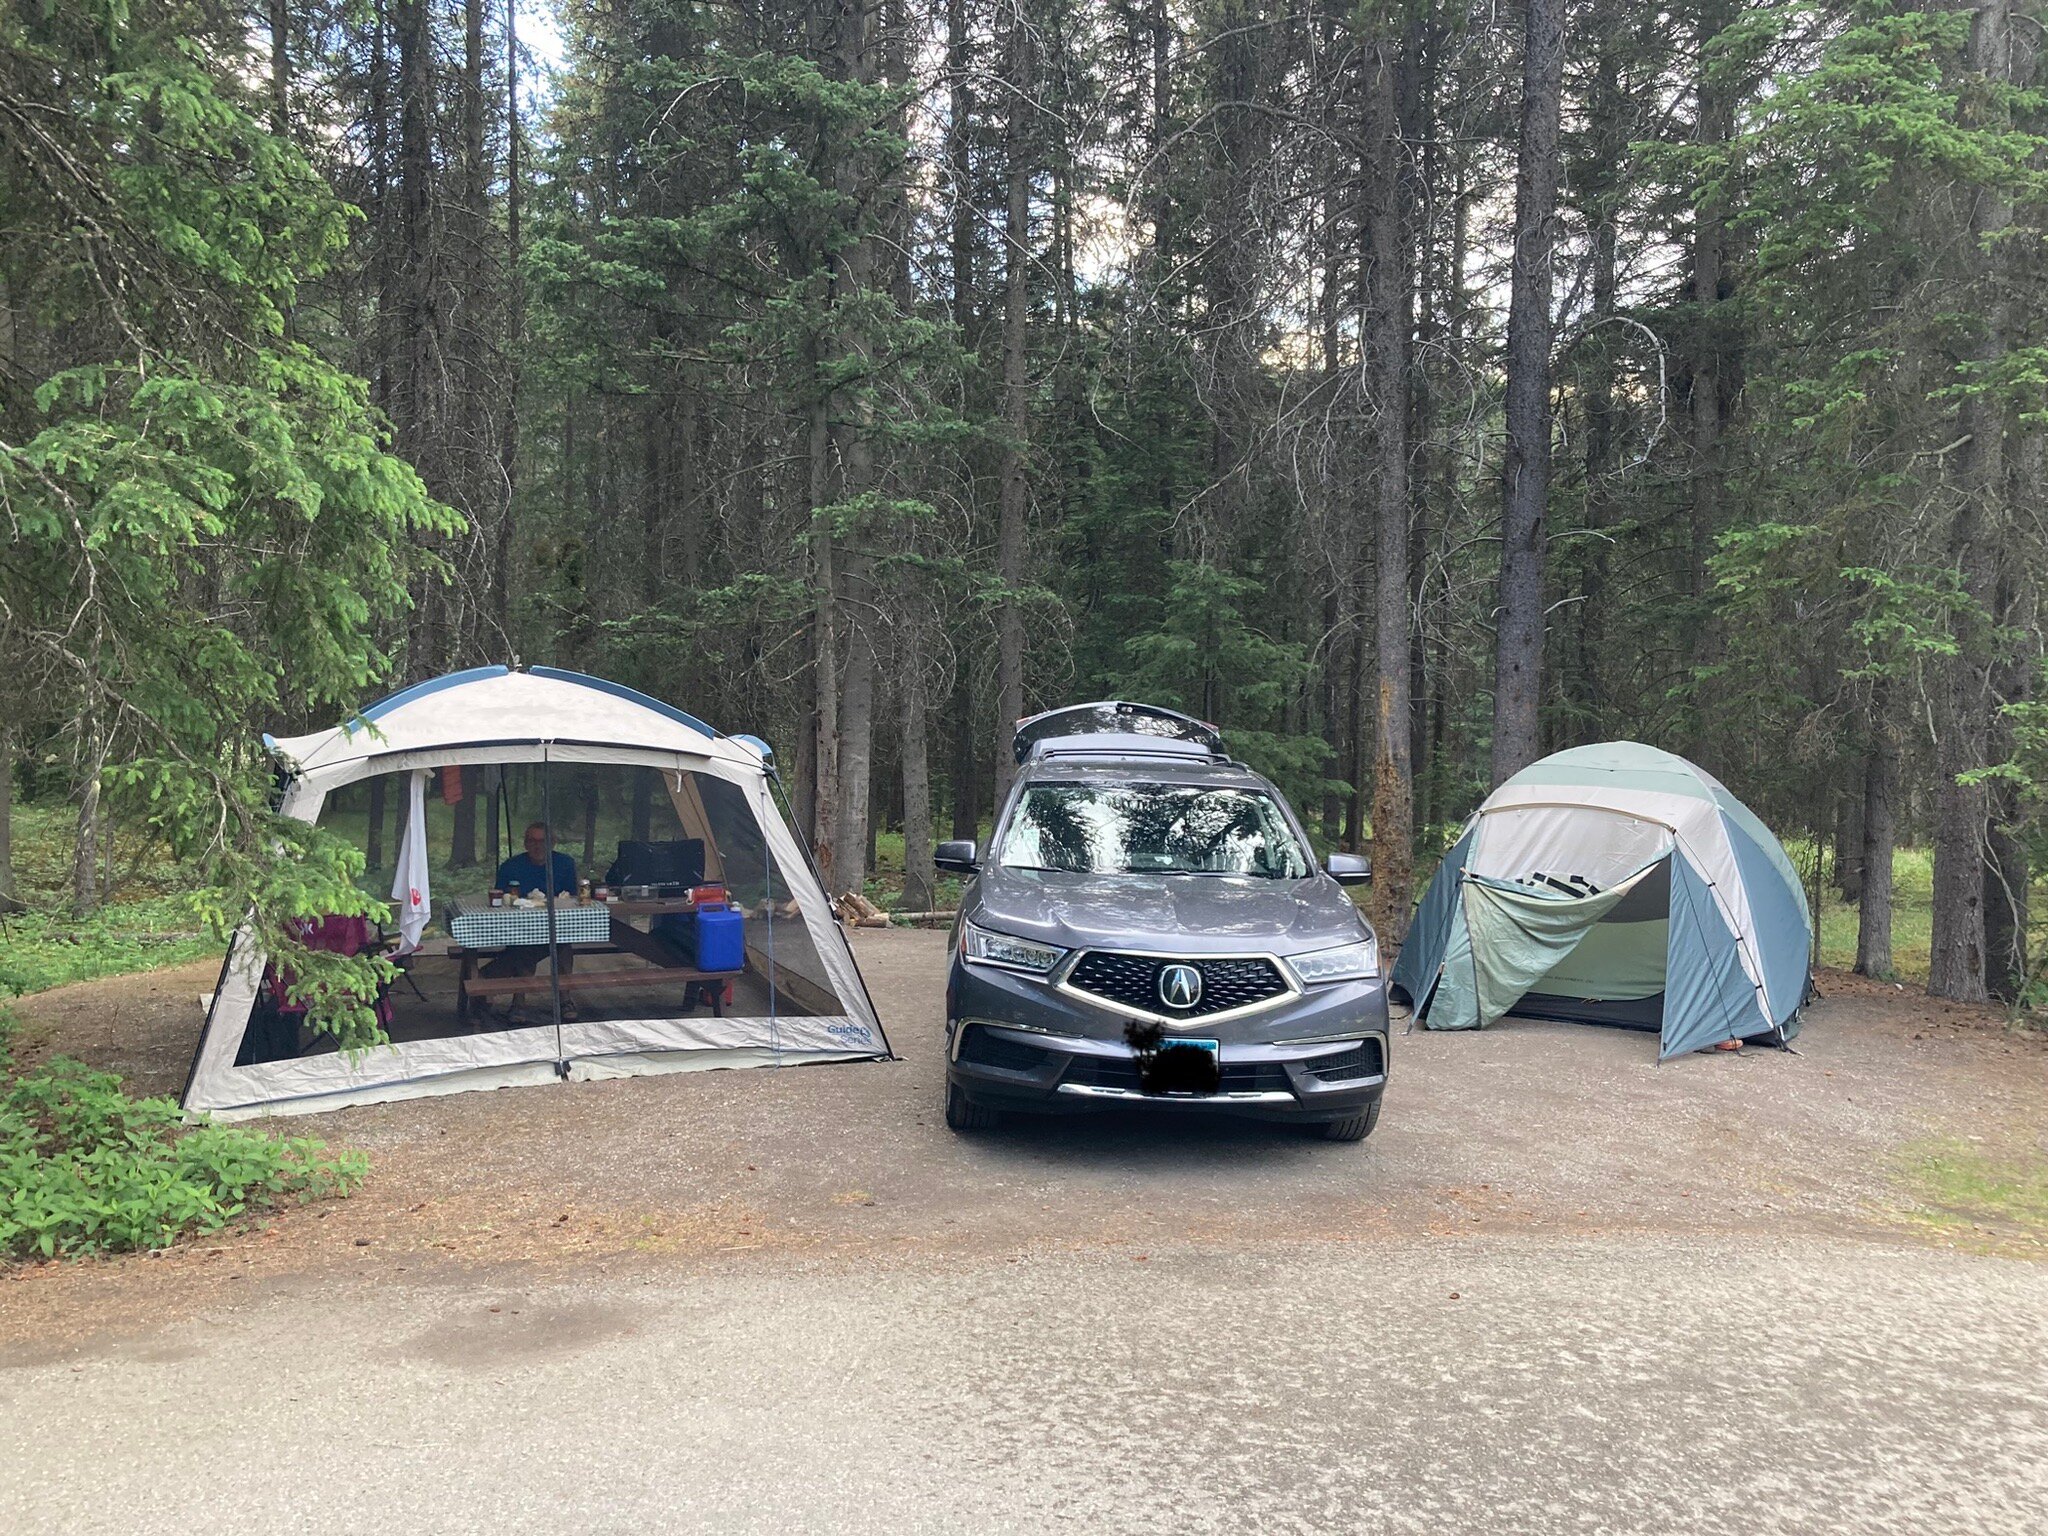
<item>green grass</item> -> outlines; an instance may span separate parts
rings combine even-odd
[[[1924,1223],[1947,1230],[1979,1229],[2036,1240],[2048,1239],[2048,1163],[2037,1150],[2004,1154],[1976,1143],[1953,1139],[1938,1139],[1911,1145],[1901,1153],[1900,1176]]]
[[[148,970],[221,954],[222,945],[200,930],[186,897],[150,897],[111,904],[86,921],[35,910],[0,920],[0,997],[31,993],[85,979]]]
[[[153,969],[221,953],[222,946],[207,933],[193,910],[191,879],[160,845],[129,833],[115,834],[112,864],[114,881],[110,899],[89,919],[71,916],[71,861],[75,840],[75,813],[63,803],[16,806],[13,819],[14,858],[19,892],[27,910],[0,918],[0,997],[26,994],[84,979]]]
[[[1932,924],[1932,851],[1919,848],[1898,848],[1893,861],[1893,937],[1894,975],[1901,981],[1925,981],[1929,972]],[[1817,916],[1820,933],[1820,964],[1831,968],[1852,969],[1856,954],[1858,919],[1856,905],[1842,901],[1835,887],[1825,887]],[[1788,844],[1786,849],[1803,875],[1812,868],[1811,844]]]

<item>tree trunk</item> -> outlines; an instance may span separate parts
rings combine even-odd
[[[1022,0],[1016,0],[1011,16],[1006,75],[1010,93],[1004,133],[1007,185],[1005,236],[1006,271],[1002,352],[1004,442],[1001,451],[998,548],[996,724],[993,756],[996,806],[999,815],[1016,773],[1011,742],[1015,721],[1023,715],[1025,642],[1019,593],[1024,581],[1026,525],[1029,489],[1026,478],[1030,435],[1028,353],[1031,158],[1030,114],[1033,110],[1033,49]]]
[[[1503,478],[1502,551],[1497,624],[1491,780],[1496,786],[1537,757],[1539,746],[1539,711],[1544,622],[1545,515],[1550,465],[1551,257],[1558,172],[1563,0],[1526,0],[1520,137],[1506,358],[1505,447]]]
[[[813,852],[829,892],[836,877],[833,821],[838,803],[839,728],[838,593],[831,521],[824,509],[830,501],[831,445],[828,403],[822,397],[814,406],[809,428],[811,543],[816,601],[812,630],[812,673],[815,728],[811,796]]]
[[[2030,865],[2028,847],[2022,836],[2023,807],[2018,786],[2002,777],[1988,785],[1988,820],[1984,862],[1986,989],[1990,997],[2009,1004],[2020,1000],[2029,970],[2028,939]],[[2008,652],[1993,670],[1994,694],[1988,757],[1994,763],[2011,760],[2018,744],[2006,706],[2027,702],[2032,674],[2025,660]],[[1995,618],[2009,633],[2031,629],[2032,611],[2016,572],[2009,565],[2001,571]],[[2031,484],[2025,477],[2015,477],[2015,486]]]
[[[500,510],[493,545],[492,611],[498,633],[496,652],[509,661],[510,638],[509,599],[512,545],[515,539],[524,325],[524,300],[522,268],[522,134],[519,101],[519,54],[516,24],[518,0],[506,0],[505,25],[507,138],[506,238],[506,344],[503,428],[499,446]]]
[[[963,659],[957,669],[950,711],[954,729],[952,801],[950,836],[955,840],[977,838],[981,800],[979,790],[979,771],[983,758],[980,748],[980,722],[977,715],[977,703],[971,666]]]
[[[1408,450],[1408,341],[1405,306],[1408,290],[1408,232],[1401,170],[1404,156],[1397,105],[1395,41],[1384,35],[1376,39],[1368,62],[1366,255],[1362,336],[1376,421],[1376,669],[1372,817],[1374,880],[1371,890],[1374,923],[1383,939],[1397,946],[1404,937],[1412,903],[1414,827],[1412,782]]]
[[[1834,882],[1842,898],[1851,903],[1859,901],[1863,879],[1863,819],[1865,795],[1859,789],[1838,796],[1834,845]]]
[[[380,774],[370,779],[367,797],[366,868],[373,873],[383,867],[387,792],[387,777]]]
[[[15,762],[13,732],[9,723],[0,720],[0,914],[18,910],[20,905],[17,880],[13,862],[11,818]]]
[[[1889,717],[1891,688],[1881,681],[1872,687],[1867,753],[1864,766],[1861,853],[1862,879],[1858,899],[1858,930],[1855,972],[1875,978],[1890,978],[1893,968],[1892,923],[1893,864],[1897,803],[1899,749]]]
[[[80,786],[72,874],[73,906],[76,916],[88,917],[98,909],[98,865],[99,841],[102,834],[101,813],[102,780],[107,752],[105,741],[88,717]]]
[[[291,130],[290,99],[289,19],[290,7],[287,0],[268,0],[267,11],[270,51],[270,77],[269,81],[271,124],[271,132],[281,138],[289,137]]]
[[[478,796],[474,793],[476,775],[482,770],[470,766],[463,771],[463,794],[453,807],[450,862],[450,869],[474,868],[477,862],[476,841]]]
[[[839,710],[840,753],[837,768],[840,799],[836,814],[835,853],[839,861],[836,876],[839,889],[862,889],[868,870],[874,727],[874,702],[877,660],[873,627],[866,617],[875,608],[875,595],[864,562],[851,562],[846,587],[854,613],[846,629],[846,653]]]
[[[971,87],[972,56],[966,0],[947,0],[947,74],[950,93],[945,157],[954,195],[949,224],[953,321],[965,341],[973,328],[975,284],[975,203],[969,145],[974,99]]]
[[[906,629],[907,653],[904,659],[901,695],[902,721],[902,772],[904,859],[904,908],[915,912],[933,909],[936,875],[933,859],[933,830],[928,743],[927,696],[921,610],[912,614]]]
[[[1974,612],[1957,622],[1957,651],[1943,664],[1935,704],[1937,721],[1933,910],[1928,993],[1964,1002],[1986,1000],[1985,861],[1990,799],[1985,785],[1958,783],[1960,776],[1987,765],[1991,703],[1988,671],[1992,639]],[[1955,456],[1957,504],[1949,547],[1965,595],[1980,612],[1994,601],[1994,548],[2004,496],[2004,407],[1988,392],[1965,396],[1958,415],[1964,441]],[[2002,255],[1988,244],[2010,225],[2011,213],[2002,191],[1987,186],[1976,193],[1968,249],[1973,285],[1982,296],[1983,330],[1969,361],[1990,365],[2002,355],[2009,330]],[[1974,14],[1965,64],[1988,82],[2010,81],[2012,54],[2009,0],[1993,0]]]
[[[1690,485],[1690,571],[1694,613],[1691,652],[1695,667],[1706,664],[1714,653],[1709,598],[1712,582],[1708,567],[1721,523],[1721,489],[1726,470],[1723,452],[1723,293],[1727,238],[1726,211],[1718,194],[1703,198],[1695,214],[1690,285],[1696,327],[1687,415],[1693,464]],[[1735,102],[1711,75],[1709,47],[1733,18],[1727,0],[1707,0],[1698,19],[1697,140],[1703,145],[1724,145],[1733,135]],[[1705,724],[1709,706],[1696,702],[1695,747],[1703,746],[1710,734]]]

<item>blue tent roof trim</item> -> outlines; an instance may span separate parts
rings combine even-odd
[[[358,713],[348,724],[358,720],[373,722],[398,707],[449,688],[508,674],[510,669],[503,665],[490,665],[447,674],[408,686],[377,701]]]
[[[636,703],[709,737],[718,738],[725,734],[693,716],[628,686],[582,673],[543,666],[529,668],[531,675],[576,684]]]

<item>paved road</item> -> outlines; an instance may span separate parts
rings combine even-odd
[[[2048,1493],[2048,1268],[1867,1244],[1462,1238],[1427,1244],[1299,1243],[1274,1250],[1042,1255],[958,1265],[739,1267],[670,1282],[588,1278],[530,1289],[383,1288],[372,1297],[282,1294],[121,1347],[0,1375],[9,1453],[0,1470],[0,1529],[11,1531],[1002,1531],[1779,1532],[2039,1532]]]
[[[1965,1014],[1842,987],[1815,1009],[1799,1053],[1698,1057],[1660,1067],[1643,1036],[1546,1024],[1398,1040],[1386,1115],[1370,1143],[1337,1147],[1285,1131],[1118,1117],[956,1138],[939,1125],[942,935],[862,935],[860,957],[904,1061],[884,1065],[700,1074],[415,1101],[319,1117],[292,1127],[370,1149],[376,1173],[354,1199],[281,1214],[263,1231],[110,1264],[44,1266],[0,1276],[0,1532],[287,1531],[1367,1531],[1449,1533],[2028,1533],[2048,1531],[2048,1278],[2040,1232],[1938,1204],[1908,1173],[1929,1148],[2033,1163],[2048,1116],[2048,1051]],[[57,1045],[171,1074],[190,1052],[190,985],[156,981],[34,1000]]]

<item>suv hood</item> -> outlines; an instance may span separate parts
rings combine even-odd
[[[1325,875],[1299,880],[1217,875],[1095,875],[995,867],[981,869],[965,918],[993,929],[1069,948],[1102,948],[1189,954],[1226,954],[1254,950],[1288,955],[1354,942],[1371,931],[1341,886]]]

